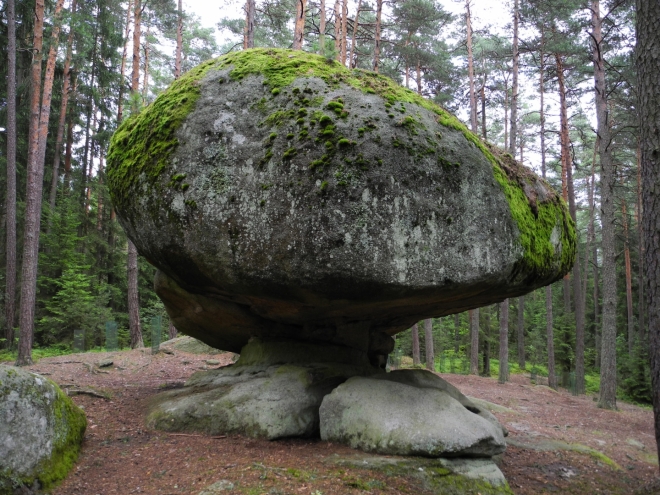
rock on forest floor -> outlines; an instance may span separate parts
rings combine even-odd
[[[417,475],[401,473],[390,476],[383,472],[355,467],[357,463],[336,461],[361,455],[347,447],[312,439],[269,441],[236,436],[207,437],[199,435],[166,433],[146,429],[144,422],[144,411],[151,395],[168,388],[179,386],[195,371],[226,365],[232,362],[232,354],[191,354],[178,350],[152,355],[150,348],[129,351],[77,354],[43,359],[27,369],[48,376],[69,392],[75,402],[86,410],[88,427],[78,463],[67,479],[53,491],[52,495],[169,494],[213,494],[232,493],[281,495],[288,494],[324,495],[365,494],[431,494]],[[508,447],[499,465],[515,494],[631,494],[650,484],[656,476],[658,469],[651,410],[619,402],[619,411],[598,410],[593,396],[572,397],[569,393],[531,384],[528,376],[513,375],[511,382],[500,386],[494,378],[456,375],[441,375],[465,394],[501,406],[490,409],[509,430]]]

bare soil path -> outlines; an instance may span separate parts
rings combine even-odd
[[[73,400],[86,410],[88,427],[79,461],[69,477],[53,491],[53,495],[198,494],[211,484],[221,482],[219,486],[234,486],[233,490],[216,493],[243,493],[253,495],[304,494],[308,495],[428,493],[414,477],[386,475],[376,471],[340,466],[331,461],[339,457],[350,457],[356,452],[343,446],[320,441],[296,439],[270,442],[238,436],[210,437],[167,433],[145,429],[144,412],[150,396],[169,387],[180,386],[193,372],[230,364],[232,354],[196,355],[180,351],[151,355],[150,348],[104,354],[90,353],[43,359],[29,369],[47,376],[72,393]],[[600,410],[591,396],[574,397],[565,391],[556,392],[546,387],[532,385],[528,377],[514,374],[510,383],[499,385],[495,379],[460,375],[441,375],[467,395],[501,405],[492,411],[508,429],[510,444],[499,465],[515,494],[631,494],[653,481],[658,471],[651,410],[625,404],[617,411]],[[112,359],[112,366],[99,369],[96,364],[104,359]]]

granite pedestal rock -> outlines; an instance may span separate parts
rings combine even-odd
[[[572,267],[575,255],[575,231],[565,203],[546,182],[476,136],[447,111],[375,73],[347,69],[336,62],[301,51],[255,49],[234,53],[203,64],[185,74],[141,113],[125,121],[113,137],[107,160],[108,183],[119,220],[140,253],[158,268],[154,285],[177,329],[221,350],[254,354],[251,345],[327,348],[327,355],[274,363],[266,355],[249,365],[242,357],[234,367],[193,378],[186,389],[159,398],[149,420],[160,428],[212,430],[203,405],[226,416],[213,431],[237,431],[271,438],[324,432],[321,401],[332,401],[332,430],[351,444],[339,410],[357,414],[353,404],[337,395],[342,391],[370,389],[375,404],[400,387],[413,397],[421,385],[377,378],[394,344],[393,336],[422,319],[444,316],[521,295],[561,278]],[[474,436],[458,442],[442,437],[415,440],[411,453],[426,443],[428,453],[489,455],[504,446],[500,435],[487,431],[490,421],[470,412]],[[445,411],[471,412],[449,392],[429,391]],[[262,418],[253,410],[268,408],[277,400],[289,405]],[[337,348],[353,356],[349,362],[336,363]],[[374,433],[387,426],[372,424]]]

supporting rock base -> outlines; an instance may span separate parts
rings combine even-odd
[[[296,342],[266,342],[254,339],[243,350],[237,363],[220,369],[196,373],[183,388],[160,393],[153,400],[146,420],[150,427],[170,431],[216,434],[236,433],[270,439],[319,436],[323,439],[378,454],[446,458],[433,468],[446,483],[446,473],[470,477],[472,472],[479,479],[491,484],[505,481],[490,458],[504,452],[506,432],[491,413],[473,402],[437,375],[424,370],[401,370],[388,373],[370,365],[367,354],[347,347],[320,345]],[[466,465],[459,457],[470,457],[472,464]]]

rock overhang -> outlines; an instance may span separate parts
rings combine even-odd
[[[419,319],[453,313],[519,295],[560,278],[573,264],[576,234],[564,202],[544,181],[477,137],[445,110],[375,73],[348,70],[337,63],[305,52],[258,49],[239,52],[205,63],[185,75],[151,105],[117,129],[108,158],[108,181],[120,220],[142,254],[163,271],[160,287],[176,288],[177,300],[166,290],[159,291],[168,306],[186,307],[193,300],[201,312],[216,315],[201,324],[189,310],[169,313],[202,341],[212,319],[228,312],[235,317],[223,332],[236,335],[227,349],[236,350],[249,326],[263,328],[256,335],[293,336],[280,327],[295,326],[299,335],[336,334],[341,326],[363,324],[367,333],[394,334]]]

